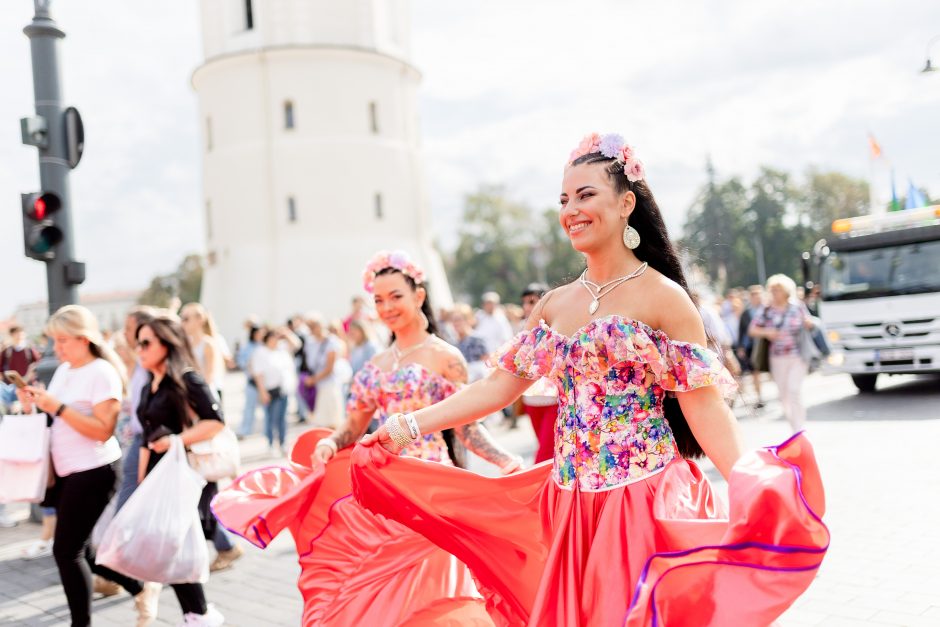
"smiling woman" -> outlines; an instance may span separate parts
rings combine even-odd
[[[743,455],[736,420],[724,400],[737,386],[717,354],[706,348],[704,324],[688,293],[682,270],[639,160],[620,136],[591,134],[572,153],[562,181],[560,221],[575,248],[586,256],[587,268],[581,279],[547,293],[533,310],[526,329],[494,354],[492,374],[431,406],[409,413],[389,415],[378,432],[365,437],[352,455],[355,496],[362,505],[427,537],[466,563],[479,583],[493,621],[502,625],[768,625],[807,587],[828,546],[828,532],[819,517],[825,503],[811,447],[802,435],[783,444]],[[545,378],[554,383],[558,398],[552,466],[541,464],[514,476],[492,480],[452,468],[430,466],[397,454],[414,446],[420,434],[468,423],[511,403],[535,381]],[[693,459],[706,453],[729,483],[732,519]]]

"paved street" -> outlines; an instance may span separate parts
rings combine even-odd
[[[940,464],[934,455],[940,438],[940,378],[899,377],[882,381],[878,394],[859,396],[848,378],[812,376],[805,384],[809,403],[809,431],[819,459],[827,489],[828,510],[825,519],[833,534],[832,546],[816,582],[780,622],[785,626],[895,625],[899,626],[940,625],[940,531]],[[209,600],[217,604],[228,619],[227,624],[238,626],[297,626],[302,605],[293,583],[299,571],[290,537],[284,533],[265,552],[246,545],[246,556],[228,571],[213,576],[207,588]],[[0,529],[0,625],[67,625],[67,610],[52,558],[27,561],[18,558],[20,552],[38,533],[38,526],[24,523],[13,529]],[[747,441],[752,446],[779,442],[789,435],[787,425],[778,418],[778,406],[774,401],[758,415],[737,407]],[[132,600],[123,595],[95,602],[95,626],[133,625]],[[526,425],[514,431],[495,429],[500,440],[521,453],[531,455],[535,450]],[[162,592],[160,625],[175,624],[179,619],[179,608],[171,591]],[[265,444],[256,436],[243,443],[247,464],[267,462]],[[237,386],[242,379],[233,375],[227,399],[229,416],[240,416]],[[766,396],[774,398],[771,385]]]

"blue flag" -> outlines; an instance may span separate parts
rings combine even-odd
[[[911,209],[923,207],[927,205],[927,202],[923,194],[914,185],[910,178],[905,205],[905,209]]]

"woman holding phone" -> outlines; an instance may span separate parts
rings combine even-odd
[[[115,492],[118,474],[116,468],[121,455],[118,443],[113,435],[123,394],[124,380],[123,365],[115,353],[104,342],[93,314],[82,306],[68,305],[58,310],[48,321],[46,332],[53,339],[56,356],[60,361],[47,390],[30,385],[17,390],[24,412],[41,411],[51,418],[51,455],[56,477],[54,486],[47,494],[46,505],[55,507],[58,515],[53,544],[53,553],[70,609],[72,627],[84,627],[91,624],[92,572],[118,583],[134,596],[138,611],[138,625],[148,625],[155,618],[159,587],[143,584],[95,563],[88,544],[92,529]]]

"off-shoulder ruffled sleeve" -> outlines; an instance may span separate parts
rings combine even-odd
[[[531,329],[522,331],[487,359],[487,364],[500,369],[521,378],[536,380],[549,374],[564,357],[567,348],[564,337],[554,332],[544,323]]]
[[[665,366],[660,374],[659,384],[664,390],[680,392],[688,391],[703,387],[715,385],[726,399],[733,396],[738,386],[732,375],[724,365],[717,353],[697,344],[664,340],[663,355]]]
[[[366,363],[356,374],[351,384],[347,404],[347,412],[353,412],[374,411],[378,405],[378,369],[370,363]]]
[[[733,377],[723,364],[718,354],[698,344],[670,340],[666,334],[634,320],[613,318],[587,327],[581,333],[587,332],[593,341],[587,344],[587,349],[583,342],[571,349],[570,358],[576,361],[579,368],[589,371],[603,371],[612,364],[626,362],[644,363],[662,388],[668,391],[683,392],[716,384],[724,397],[731,397],[738,387]]]

